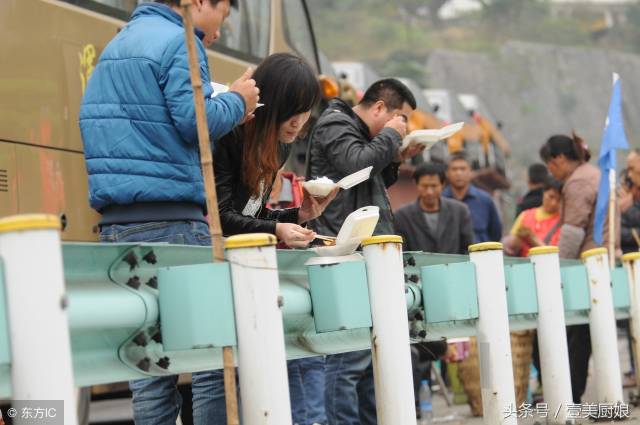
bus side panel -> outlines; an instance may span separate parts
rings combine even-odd
[[[82,150],[78,122],[79,106],[84,87],[104,47],[116,34],[122,22],[61,2],[49,2],[38,0],[4,0],[4,13],[0,14],[0,35],[3,47],[0,51],[0,93],[0,125],[2,139],[64,149]]]
[[[20,188],[18,213],[48,213],[60,216],[64,214],[67,224],[66,228],[62,233],[62,239],[70,241],[97,241],[97,224],[99,220],[99,215],[88,206],[88,185],[83,154],[67,152],[30,146],[16,145],[17,184]]]
[[[207,52],[211,80],[221,84],[230,85],[244,73],[249,66],[255,68],[257,64],[252,63],[208,49]]]
[[[98,237],[94,230],[100,217],[88,206],[87,179],[78,124],[79,108],[84,88],[105,46],[126,22],[57,0],[0,0],[0,35],[3,47],[0,51],[0,158],[0,216],[19,213],[40,212],[65,215],[69,226],[62,234],[64,240],[92,241]],[[238,56],[210,50],[208,56],[214,81],[229,84],[242,74],[248,65],[257,66]],[[272,0],[272,21],[271,37],[280,37],[278,41],[269,43],[274,51],[289,50],[282,34],[281,0]]]

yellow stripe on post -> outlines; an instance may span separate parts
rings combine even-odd
[[[276,245],[277,241],[276,237],[274,235],[265,233],[252,233],[250,234],[244,234],[231,236],[225,240],[225,249],[232,249],[254,247],[271,246]]]
[[[7,217],[0,219],[0,233],[29,230],[44,229],[50,229],[61,230],[61,222],[57,216],[48,214],[25,214],[23,215],[16,215]]]
[[[494,250],[503,250],[503,244],[498,242],[482,242],[484,243],[479,243],[471,245],[468,247],[468,251],[471,252],[476,252]]]
[[[622,261],[624,262],[628,262],[640,259],[640,252],[629,252],[631,253],[624,254],[622,257]]]
[[[361,245],[364,246],[376,244],[389,243],[403,243],[402,237],[398,235],[376,235],[378,236],[373,236],[362,241]]]
[[[607,249],[603,247],[598,247],[600,248],[595,248],[585,251],[581,254],[581,259],[584,260],[589,257],[601,254],[605,254],[605,256],[608,252]]]
[[[529,250],[529,256],[533,255],[548,254],[559,253],[559,248],[556,246],[540,246],[538,247],[534,247]]]

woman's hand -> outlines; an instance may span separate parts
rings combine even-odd
[[[545,243],[534,235],[532,235],[529,241],[529,245],[532,247],[537,247],[545,245],[543,244]]]
[[[307,190],[303,188],[303,201],[298,213],[298,223],[301,224],[314,219],[321,215],[330,202],[334,199],[340,188],[336,188],[325,197],[323,198],[314,198]]]
[[[276,223],[276,236],[286,244],[289,248],[306,248],[315,237],[315,232],[309,229],[304,228],[295,223]]]
[[[510,234],[503,237],[501,241],[503,244],[505,254],[509,256],[518,256],[521,249],[522,243],[520,239],[516,236]]]
[[[518,238],[524,242],[529,243],[533,236],[533,232],[532,231],[529,227],[525,226],[522,226],[518,229],[517,234]]]
[[[538,238],[536,236],[532,230],[529,227],[523,226],[518,230],[518,236],[523,242],[527,243],[530,247],[535,247],[544,245],[542,241]]]

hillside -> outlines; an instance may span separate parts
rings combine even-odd
[[[382,75],[412,77],[426,88],[447,88],[454,92],[478,93],[492,112],[504,125],[504,132],[514,145],[514,165],[526,165],[537,158],[537,148],[551,134],[576,130],[583,135],[596,155],[599,145],[610,95],[611,73],[616,70],[622,76],[625,120],[631,145],[639,146],[640,130],[640,82],[636,77],[640,70],[640,3],[628,4],[613,10],[612,21],[603,26],[602,10],[577,6],[568,10],[548,1],[520,0],[477,0],[484,5],[481,10],[453,19],[440,20],[436,11],[446,2],[442,0],[397,0],[393,2],[382,0],[308,0],[319,46],[331,60],[353,60],[366,62]]]

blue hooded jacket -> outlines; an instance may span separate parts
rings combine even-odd
[[[156,3],[144,3],[135,10],[131,20],[105,48],[88,83],[80,110],[80,126],[89,180],[89,200],[92,207],[99,211],[108,206],[148,202],[190,202],[205,206],[205,196],[200,164],[193,92],[191,84],[182,18],[168,6]],[[197,29],[196,41],[208,123],[211,141],[215,141],[233,129],[244,118],[245,102],[239,94],[231,92],[220,94],[213,99],[206,53],[201,38],[203,34]]]

